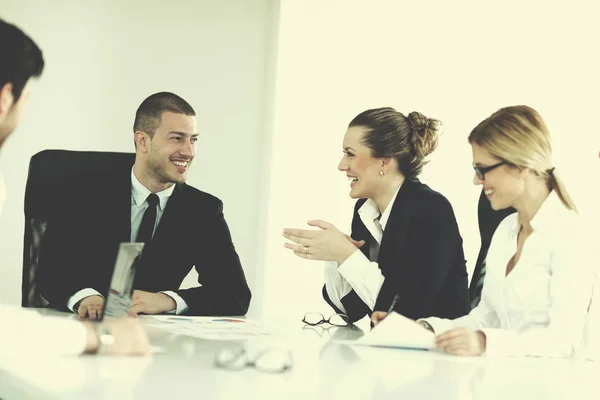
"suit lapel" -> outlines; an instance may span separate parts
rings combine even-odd
[[[163,242],[169,238],[169,233],[177,232],[177,226],[183,226],[180,220],[182,215],[180,211],[186,208],[181,205],[184,200],[183,191],[183,184],[177,184],[167,203],[166,207],[154,234],[153,239],[150,243],[158,243]]]
[[[414,212],[416,205],[416,197],[414,194],[421,184],[418,180],[415,181],[405,180],[400,189],[391,210],[389,219],[383,234],[382,241],[380,247],[378,260],[386,256],[387,243],[390,237],[395,241],[390,244],[390,249],[402,249],[404,244],[404,240],[410,219]]]
[[[352,225],[352,235],[353,239],[360,241],[361,240],[365,240],[365,244],[359,249],[368,259],[370,255],[369,252],[371,241],[374,240],[370,233],[364,224],[358,212],[359,208],[365,203],[366,199],[361,199],[357,205],[354,213]]]

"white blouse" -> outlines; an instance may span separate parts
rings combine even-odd
[[[385,279],[377,262],[380,244],[395,201],[401,187],[400,185],[382,214],[373,199],[368,199],[360,208],[358,212],[360,219],[375,240],[371,243],[370,258],[368,258],[358,249],[340,265],[334,261],[325,261],[325,285],[329,298],[341,311],[346,312],[341,299],[353,290],[369,308],[373,310],[378,296]]]
[[[424,320],[431,324],[437,334],[456,327],[466,327],[484,332],[486,336],[486,353],[492,355],[557,357],[569,357],[584,347],[584,336],[596,273],[594,261],[590,256],[592,248],[590,241],[592,232],[584,230],[584,221],[578,214],[565,208],[557,195],[552,191],[530,223],[534,231],[525,241],[520,258],[509,275],[505,276],[508,263],[517,251],[517,241],[520,225],[516,213],[505,218],[495,232],[487,257],[487,273],[480,304],[466,316],[453,320],[449,320],[432,317]]]

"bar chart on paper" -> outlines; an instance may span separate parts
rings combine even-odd
[[[249,339],[274,335],[273,331],[257,321],[242,318],[224,317],[197,317],[156,315],[154,316],[145,316],[145,325],[154,327],[176,333],[211,340],[238,340]]]

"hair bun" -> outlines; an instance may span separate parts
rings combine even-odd
[[[437,148],[439,135],[442,133],[442,124],[439,120],[428,118],[419,112],[413,111],[407,116],[407,121],[411,131],[411,140],[416,156],[422,159],[431,153]]]

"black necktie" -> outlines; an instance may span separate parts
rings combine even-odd
[[[144,213],[139,229],[136,240],[136,242],[142,242],[147,244],[151,241],[155,224],[157,213],[157,205],[159,200],[157,194],[151,193],[146,200],[148,203],[148,207]]]

